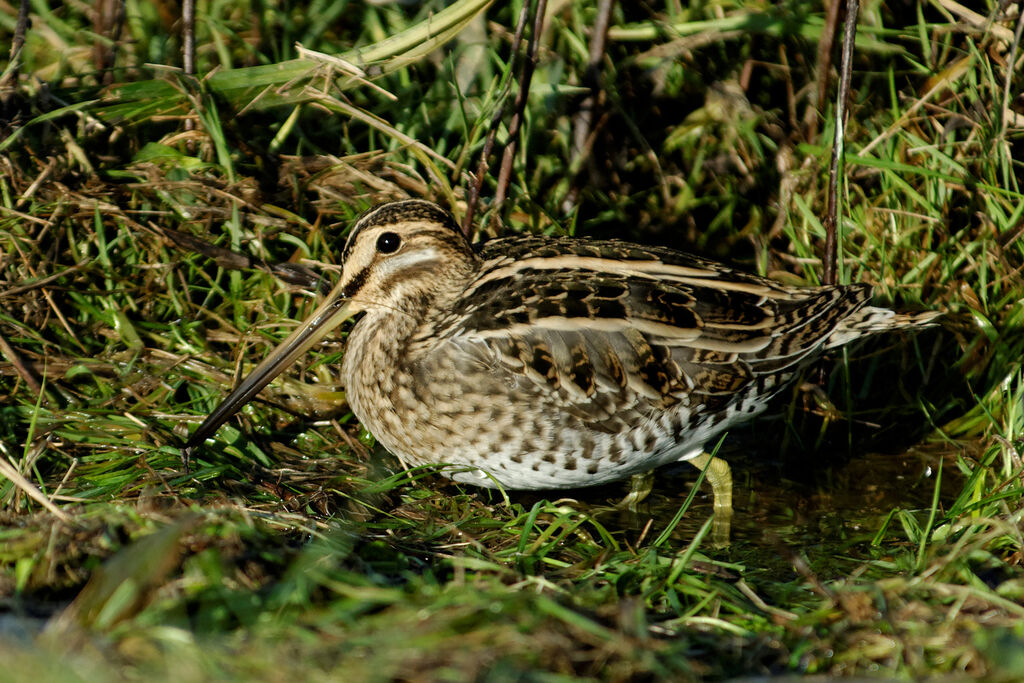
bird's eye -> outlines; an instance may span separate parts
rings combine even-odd
[[[401,241],[400,236],[393,232],[386,232],[381,234],[378,238],[376,246],[378,252],[387,254],[395,252],[399,248]]]

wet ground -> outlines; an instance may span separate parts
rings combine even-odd
[[[764,460],[757,462],[748,457],[733,458],[734,508],[729,549],[712,550],[707,542],[701,547],[713,557],[738,562],[780,580],[793,577],[798,563],[823,581],[845,577],[864,561],[888,557],[892,545],[910,543],[894,510],[908,511],[924,526],[935,492],[939,462],[943,460],[939,502],[941,506],[955,499],[964,481],[956,467],[954,453],[915,448],[899,454],[870,452],[821,467],[805,466],[796,469]],[[692,537],[711,513],[711,498],[703,485],[698,506],[681,523],[674,540],[678,543]],[[669,497],[657,496],[650,511],[657,522],[672,516],[676,508]],[[888,534],[879,534],[888,522]]]
[[[701,547],[720,559],[746,562],[756,566],[792,573],[793,558],[802,555],[812,559],[837,557],[846,560],[867,560],[873,555],[885,555],[885,545],[906,540],[899,519],[889,519],[889,534],[871,545],[894,510],[909,511],[924,524],[933,500],[941,460],[940,510],[960,493],[963,482],[953,450],[936,444],[914,447],[901,453],[871,452],[834,458],[823,457],[817,464],[802,458],[795,461],[749,450],[725,455],[733,474],[733,510],[729,548],[711,551],[710,539]],[[600,521],[611,530],[620,530],[631,544],[639,542],[643,533],[656,534],[669,525],[698,477],[698,471],[687,463],[663,468],[657,472],[654,488],[637,512],[598,512]],[[704,483],[672,536],[672,544],[680,549],[686,546],[713,512],[710,486]],[[616,503],[629,489],[626,484],[568,492],[581,510],[598,511]],[[550,492],[546,494],[518,494],[514,499],[526,506],[541,498],[556,499]]]
[[[955,452],[935,446],[912,448],[898,455],[873,452],[811,464],[734,446],[726,456],[732,467],[734,513],[729,547],[715,547],[709,536],[700,549],[711,560],[742,565],[744,577],[751,572],[763,578],[785,581],[796,578],[799,572],[812,573],[822,582],[846,576],[864,561],[885,556],[887,544],[906,541],[897,518],[889,521],[890,534],[878,543],[872,543],[894,509],[910,511],[923,522],[933,501],[940,459],[943,463],[940,501],[950,502],[960,491],[963,481],[955,465]],[[685,462],[658,470],[653,490],[636,513],[611,509],[629,489],[627,483],[568,492],[561,496],[548,492],[510,494],[514,501],[528,507],[540,500],[566,500],[573,508],[593,514],[607,529],[633,547],[648,544],[670,524],[700,473]],[[35,606],[18,602],[0,605],[0,640],[26,642],[38,634],[59,605]],[[703,483],[688,512],[673,531],[667,550],[687,548],[712,513],[711,487]],[[708,564],[703,570],[733,576],[733,571]]]

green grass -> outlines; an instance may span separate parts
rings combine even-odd
[[[344,339],[325,345],[240,414],[184,470],[178,450],[189,429],[313,306],[318,273],[332,277],[348,227],[360,211],[380,201],[414,195],[439,201],[460,214],[496,107],[511,106],[518,70],[509,47],[519,5],[489,7],[483,24],[468,15],[482,3],[382,5],[317,0],[311,3],[200,2],[197,80],[153,66],[178,64],[178,43],[159,4],[129,2],[114,66],[98,74],[86,6],[34,4],[21,79],[0,108],[0,457],[0,634],[1,680],[49,679],[300,680],[651,678],[689,679],[791,673],[911,678],[948,673],[1010,681],[1024,677],[1024,540],[1020,531],[1024,442],[1023,77],[1004,37],[1017,27],[986,1],[982,13],[997,20],[975,27],[936,4],[874,3],[862,8],[843,180],[842,278],[873,283],[881,304],[947,312],[940,329],[858,345],[815,370],[778,405],[775,418],[735,432],[724,447],[736,476],[736,527],[730,548],[712,546],[705,488],[683,509],[697,472],[669,468],[659,473],[648,507],[635,516],[608,509],[625,491],[615,486],[557,494],[491,492],[454,484],[427,467],[405,473],[359,426],[341,399],[336,370]],[[492,207],[496,171],[486,177],[478,219],[496,231],[568,232],[681,246],[792,282],[817,283],[834,102],[812,103],[823,10],[800,0],[775,5],[736,1],[616,7],[601,72],[605,89],[588,161],[575,158],[571,142],[595,10],[581,2],[558,5],[545,27],[506,206]],[[294,43],[356,63],[375,84],[343,77],[327,90],[323,68],[301,60]],[[273,275],[284,261],[309,267],[289,284]],[[15,15],[0,13],[0,35],[10,42]]]

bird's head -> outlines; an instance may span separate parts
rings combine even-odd
[[[254,397],[281,372],[350,317],[362,312],[417,316],[436,304],[438,296],[457,288],[472,271],[477,257],[452,217],[438,206],[424,200],[407,200],[381,205],[363,214],[353,227],[344,249],[342,274],[338,283],[314,312],[262,361],[207,418],[188,441],[183,451],[185,455],[215,433],[228,418]]]
[[[471,247],[452,217],[435,204],[421,200],[406,200],[382,205],[367,212],[356,222],[344,247],[342,276],[332,295],[347,299],[351,314],[370,310],[409,312],[430,304],[437,295],[461,283],[472,269],[476,258]]]

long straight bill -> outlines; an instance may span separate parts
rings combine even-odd
[[[282,371],[356,312],[342,294],[339,287],[335,288],[309,318],[298,327],[259,364],[204,421],[188,441],[181,452],[186,464],[193,450],[214,434],[225,421],[252,399]]]

